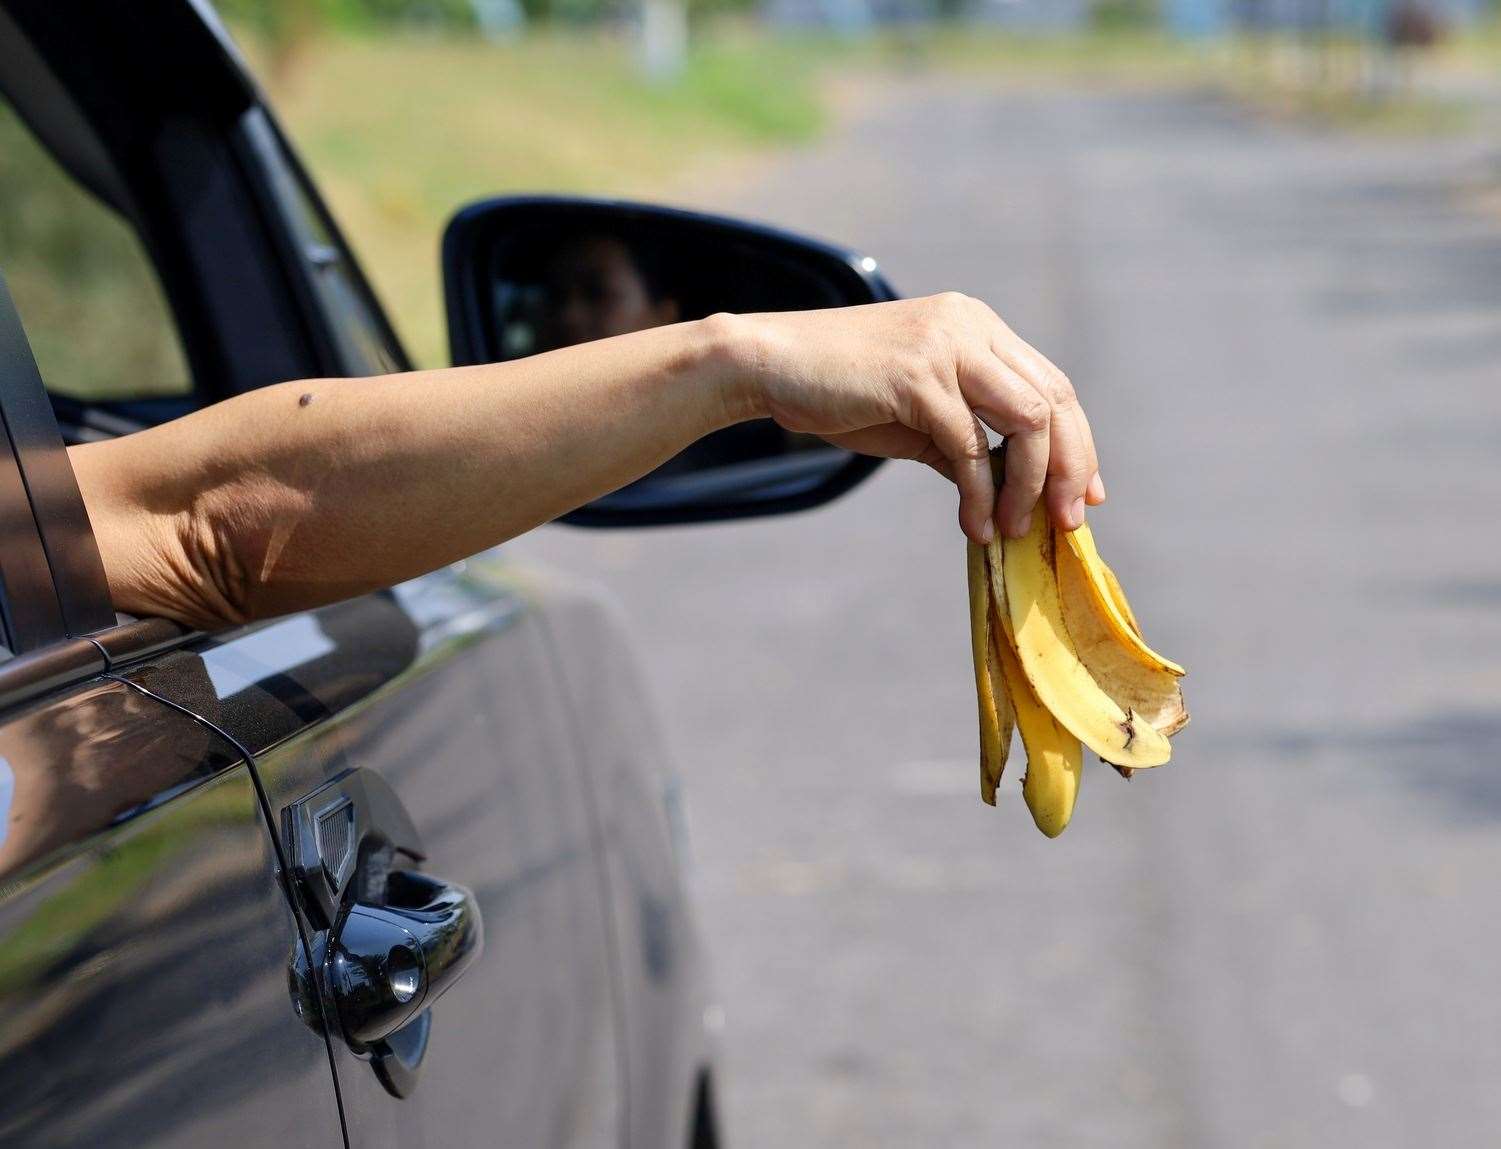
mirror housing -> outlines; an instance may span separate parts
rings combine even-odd
[[[897,299],[872,258],[764,226],[678,209],[629,202],[565,197],[510,197],[480,201],[457,212],[444,233],[442,256],[452,362],[457,366],[521,358],[538,351],[662,323],[693,319],[719,312],[795,310],[853,305]],[[560,518],[577,526],[638,526],[717,521],[795,511],[826,503],[865,479],[882,463],[759,419],[709,435],[642,479]],[[610,328],[606,316],[620,320],[611,292],[624,293],[637,306],[635,326]]]

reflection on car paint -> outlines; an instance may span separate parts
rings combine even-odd
[[[169,796],[234,764],[238,759],[205,728],[185,719],[183,724],[153,722],[159,706],[137,692],[112,682],[96,682],[70,694],[67,701],[31,708],[0,727],[0,752],[7,763],[10,785],[4,837],[0,841],[0,878],[6,877],[103,828],[154,807]]]
[[[276,622],[238,637],[231,643],[218,647],[211,659],[206,660],[207,672],[220,700],[269,675],[287,672],[302,664],[331,653],[336,648],[313,615],[299,615]]]
[[[228,745],[204,726],[117,681],[94,681],[8,717],[0,726],[0,801],[7,806],[0,852],[0,1082],[0,1142],[8,1148],[65,1145],[110,1149],[141,1145],[188,1147],[216,1142],[227,1121],[249,1129],[268,1113],[306,1125],[302,1143],[335,1144],[339,1137],[338,1113],[326,1087],[326,1045],[293,1021],[286,991],[288,959],[298,936],[276,878],[275,860],[248,769]],[[211,689],[200,675],[195,701],[211,708]]]
[[[8,833],[10,809],[14,792],[15,779],[13,771],[7,759],[0,755],[0,847],[3,847],[4,841]]]

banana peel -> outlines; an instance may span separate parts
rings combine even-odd
[[[1011,704],[1003,686],[995,647],[985,550],[969,541],[967,567],[972,651],[979,716],[981,784],[981,798],[994,807],[996,791],[1009,753],[1013,727]]]
[[[1084,524],[1071,532],[1061,532],[1067,550],[1084,570],[1089,595],[1094,601],[1107,625],[1114,631],[1124,649],[1145,665],[1161,669],[1180,677],[1185,673],[1182,667],[1156,653],[1142,641],[1140,628],[1128,604],[1122,609],[1126,597],[1118,581],[1101,560],[1088,525]]]
[[[1017,725],[1027,757],[1027,768],[1022,782],[1023,797],[1038,829],[1048,837],[1055,838],[1066,828],[1072,816],[1082,776],[1082,747],[1080,741],[1060,724],[1037,697],[1024,673],[1010,644],[1003,641],[998,649],[1003,671],[1005,688],[1015,712]]]
[[[1167,738],[1145,721],[1111,698],[1085,667],[1064,621],[1055,565],[1056,540],[1048,515],[1037,513],[1027,536],[1002,542],[1007,609],[1002,615],[1002,624],[1028,682],[1057,720],[1103,760],[1118,765],[1142,769],[1159,765],[1171,758]]]
[[[1117,705],[1143,719],[1164,737],[1177,733],[1189,721],[1178,675],[1160,665],[1143,662],[1124,644],[1091,590],[1087,572],[1075,553],[1067,546],[1058,546],[1055,555],[1058,594],[1065,626],[1085,669]]]
[[[1119,581],[1113,570],[1101,560],[1099,564],[1099,573],[1105,584],[1109,599],[1132,631],[1140,638],[1142,634],[1142,630]]]
[[[1136,769],[1161,765],[1171,758],[1169,738],[1189,722],[1179,680],[1185,670],[1145,645],[1138,622],[1115,575],[1100,557],[1087,527],[1074,532],[1059,531],[1040,511],[1025,538],[967,545],[970,627],[980,721],[981,797],[993,806],[1014,729],[1020,733],[1028,764],[1022,782],[1023,797],[1038,828],[1050,838],[1059,835],[1071,820],[1081,782],[1084,745],[1128,779]]]

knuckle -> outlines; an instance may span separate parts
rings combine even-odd
[[[1048,431],[1051,421],[1051,407],[1039,396],[1022,400],[1017,411],[1017,420],[1022,430],[1034,434],[1038,434]]]
[[[951,332],[959,330],[973,330],[988,308],[981,302],[961,292],[949,291],[932,298],[933,306],[929,313],[944,329]]]
[[[987,461],[989,457],[989,443],[982,431],[977,427],[972,427],[962,440],[963,454],[966,461],[971,462]]]

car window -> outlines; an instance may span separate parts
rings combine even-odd
[[[193,389],[175,326],[150,260],[131,226],[68,176],[34,138],[4,98],[0,96],[0,263],[23,319],[41,372],[51,391],[92,401],[184,395]]]

